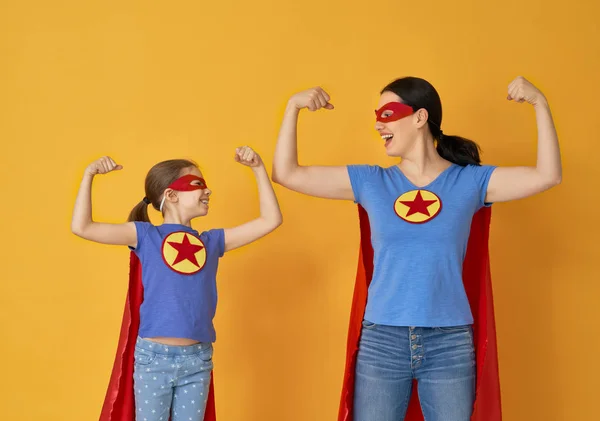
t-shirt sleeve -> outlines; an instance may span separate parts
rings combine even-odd
[[[145,249],[145,241],[147,236],[148,230],[152,224],[147,222],[137,221],[133,221],[136,229],[137,240],[137,244],[135,248],[129,247],[130,250],[134,251],[137,256],[141,258],[141,256]]]
[[[365,185],[370,182],[373,176],[377,173],[378,167],[369,165],[348,165],[347,168],[354,196],[354,202],[360,204],[364,204],[364,193]]]
[[[497,167],[489,165],[483,165],[479,166],[473,165],[469,167],[473,170],[471,172],[473,176],[477,190],[478,196],[478,209],[483,207],[487,207],[492,205],[492,203],[485,202],[485,198],[487,194],[487,191],[490,178],[493,172]]]
[[[206,245],[210,248],[216,250],[218,257],[223,257],[225,250],[225,240],[224,229],[212,229],[206,232],[208,239],[209,245]]]

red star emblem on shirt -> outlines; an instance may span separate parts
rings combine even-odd
[[[399,202],[409,207],[409,211],[404,215],[407,217],[412,215],[416,213],[420,213],[427,216],[431,216],[428,210],[429,206],[437,202],[437,200],[424,200],[421,193],[421,190],[419,190],[416,195],[414,201],[401,201]]]
[[[198,267],[200,267],[195,255],[199,251],[205,248],[200,245],[195,245],[190,242],[187,234],[184,234],[183,241],[180,243],[172,242],[168,242],[168,244],[175,248],[178,252],[177,256],[172,264],[173,266],[180,262],[184,260],[188,260]]]
[[[400,195],[396,200],[394,204],[394,209],[397,215],[402,219],[407,222],[415,224],[419,224],[427,222],[436,217],[441,210],[442,206],[441,199],[434,193],[427,190],[420,189],[406,192]]]
[[[207,255],[205,246],[201,239],[192,233],[183,231],[177,231],[169,234],[164,238],[162,248],[162,256],[165,263],[175,272],[186,275],[191,275],[202,270],[206,262]]]

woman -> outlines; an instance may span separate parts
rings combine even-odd
[[[299,165],[297,158],[296,127],[300,109],[333,109],[329,95],[319,87],[293,95],[287,106],[276,149],[273,172],[273,181],[298,192],[323,198],[351,200],[360,204],[368,212],[374,255],[374,271],[369,289],[356,366],[354,398],[354,421],[400,421],[404,419],[414,379],[418,381],[422,412],[427,421],[467,421],[470,417],[475,397],[475,361],[472,326],[473,318],[462,280],[462,270],[472,217],[479,209],[492,203],[524,198],[551,188],[561,182],[561,162],[557,137],[547,100],[539,90],[524,78],[518,77],[508,86],[508,100],[531,103],[536,111],[538,130],[538,158],[535,167],[509,167],[481,166],[478,146],[473,141],[443,133],[441,100],[434,87],[422,78],[406,77],[392,82],[381,91],[375,128],[382,137],[387,155],[402,158],[400,163],[388,168],[366,165],[331,167]]]

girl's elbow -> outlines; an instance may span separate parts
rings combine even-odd
[[[275,230],[280,226],[281,226],[283,222],[283,218],[281,214],[278,215],[273,217],[270,222],[269,228],[269,232],[271,232]]]
[[[270,228],[270,231],[273,231],[283,224],[283,217],[280,215],[275,217],[271,220]]]

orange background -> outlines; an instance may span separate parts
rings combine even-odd
[[[152,164],[174,156],[197,159],[214,193],[210,216],[195,223],[198,229],[239,224],[258,214],[257,194],[251,172],[233,161],[234,148],[245,143],[258,149],[270,169],[278,127],[287,98],[295,91],[320,84],[330,92],[336,111],[301,115],[301,161],[308,164],[391,163],[373,129],[378,90],[391,80],[407,74],[428,78],[439,90],[445,107],[444,132],[471,137],[482,145],[485,162],[503,165],[534,164],[537,146],[533,108],[505,101],[507,84],[520,73],[538,85],[550,100],[560,136],[564,163],[564,184],[535,198],[494,206],[491,243],[505,420],[596,420],[600,379],[598,203],[598,118],[600,37],[597,24],[600,8],[597,1],[418,2],[338,0],[277,1],[273,0],[211,2],[3,1],[0,5],[0,116],[3,254],[0,267],[1,364],[1,419],[10,420],[80,421],[97,419],[112,365],[127,284],[128,250],[86,242],[71,235],[69,225],[75,194],[83,169],[92,159],[110,154],[125,170],[98,178],[94,191],[96,219],[120,222],[143,196],[143,178]],[[217,318],[216,370],[217,408],[220,421],[335,420],[342,377],[346,330],[358,249],[357,213],[354,204],[308,198],[277,187],[286,222],[272,236],[223,258],[219,274],[220,300]]]

